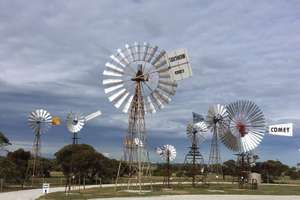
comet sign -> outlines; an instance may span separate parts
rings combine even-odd
[[[286,123],[288,124],[284,124],[270,125],[269,128],[269,134],[279,136],[293,136],[293,124],[291,123]]]

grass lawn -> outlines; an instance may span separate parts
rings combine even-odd
[[[237,184],[223,184],[225,185],[217,184],[206,186],[198,186],[197,188],[193,188],[188,185],[173,185],[173,190],[169,190],[165,191],[159,186],[153,186],[153,192],[146,192],[142,194],[127,192],[123,190],[116,192],[114,187],[108,188],[97,188],[89,189],[78,191],[72,191],[71,194],[67,195],[63,192],[51,193],[45,196],[39,198],[39,200],[50,199],[55,199],[59,200],[68,199],[85,199],[98,198],[113,197],[148,196],[166,195],[197,194],[232,194],[255,195],[300,195],[300,186],[276,185],[263,185],[259,186],[258,190],[238,189]]]

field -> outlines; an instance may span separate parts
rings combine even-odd
[[[172,190],[164,190],[161,186],[155,185],[152,192],[145,192],[140,194],[138,193],[127,191],[124,189],[119,188],[117,192],[114,187],[99,188],[95,188],[83,190],[72,191],[70,194],[66,195],[66,193],[62,192],[51,193],[45,196],[40,197],[39,200],[55,199],[59,200],[68,199],[89,199],[96,198],[119,197],[149,196],[168,195],[177,195],[200,194],[216,194],[249,195],[300,195],[300,186],[278,185],[261,185],[257,190],[243,189],[238,189],[237,184],[215,184],[211,185],[204,185],[193,188],[188,185],[173,185]]]

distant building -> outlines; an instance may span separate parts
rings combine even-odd
[[[261,174],[257,173],[253,173],[255,172],[249,174],[249,183],[254,183],[261,184],[262,180],[261,179]]]

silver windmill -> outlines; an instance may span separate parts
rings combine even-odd
[[[69,132],[73,134],[73,139],[72,137],[73,143],[74,144],[78,144],[78,134],[83,127],[88,121],[93,119],[101,115],[101,111],[97,111],[95,112],[90,114],[86,116],[85,116],[80,113],[74,113],[72,112],[68,113],[66,121],[66,125]]]
[[[34,133],[33,154],[32,170],[32,174],[33,178],[36,175],[41,175],[41,164],[39,159],[41,156],[41,134],[45,133],[52,125],[52,118],[51,114],[47,111],[43,109],[37,109],[29,114],[28,119],[28,123],[29,125],[32,129]]]
[[[143,175],[148,176],[144,171],[149,168],[149,158],[146,149],[147,144],[146,139],[145,113],[153,113],[165,107],[171,100],[176,91],[177,85],[177,81],[190,76],[191,72],[186,51],[175,51],[170,54],[156,46],[153,46],[147,43],[138,43],[136,42],[132,45],[125,44],[125,48],[117,50],[116,54],[110,56],[110,61],[105,64],[105,70],[102,72],[104,77],[102,82],[104,87],[104,91],[107,95],[109,100],[117,108],[128,114],[128,132],[124,140],[124,159],[127,163],[129,167],[128,177],[137,176],[138,184],[141,191],[141,180]],[[138,145],[135,149],[134,138],[138,138],[143,144],[142,146]],[[179,74],[186,71],[180,67],[189,68],[186,72],[190,72],[186,77]],[[131,146],[126,145],[131,144]]]
[[[226,106],[219,104],[215,104],[217,105],[210,106],[208,112],[206,121],[209,129],[213,133],[212,140],[210,148],[209,163],[208,161],[209,167],[209,171],[212,172],[216,173],[216,178],[217,178],[222,174],[221,159],[219,147],[219,141],[221,137],[228,129],[228,115],[226,111]]]

